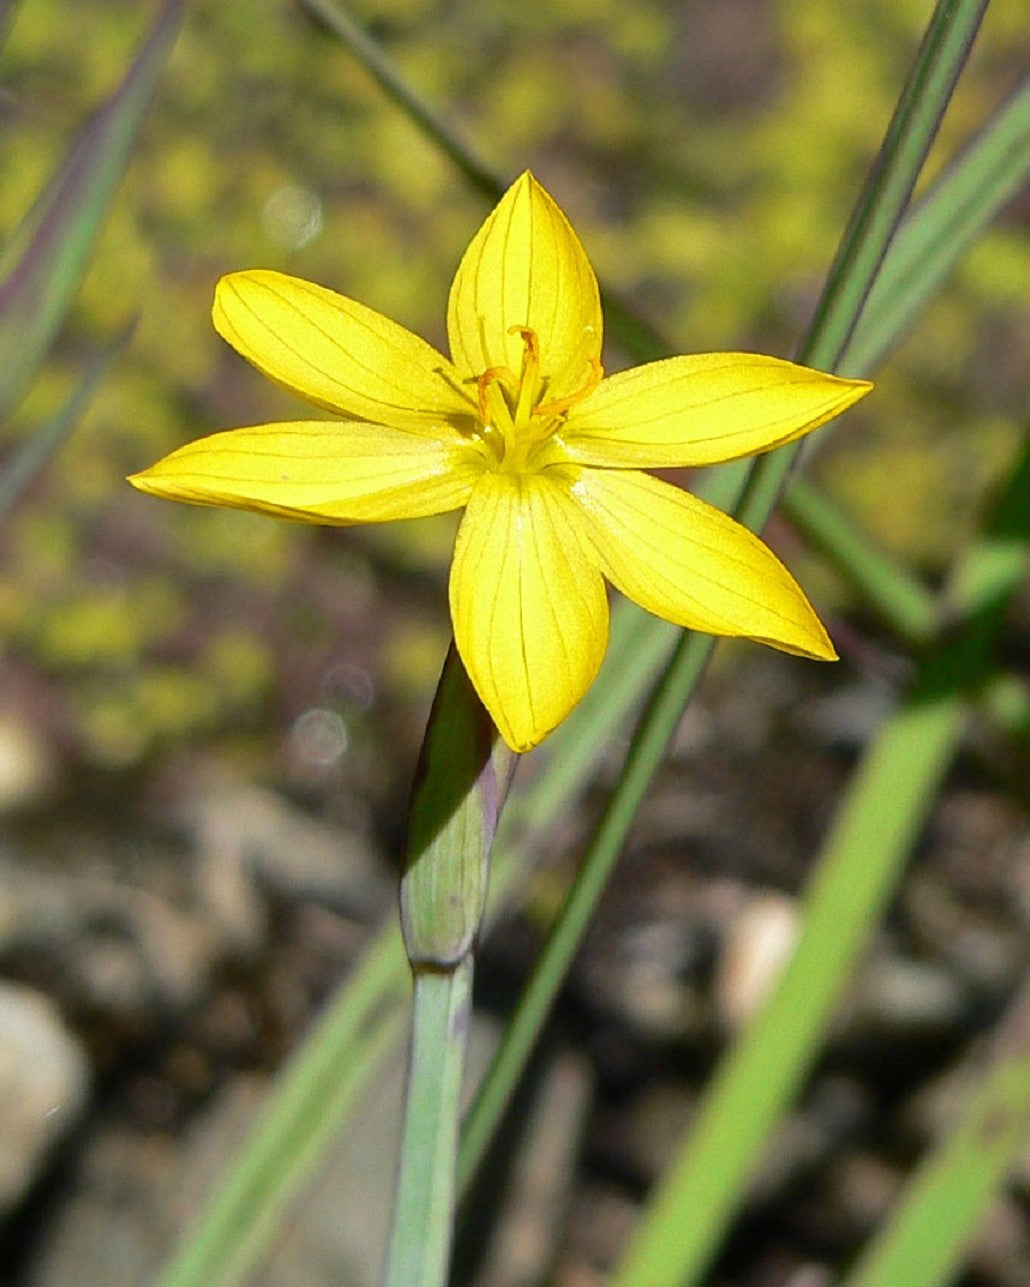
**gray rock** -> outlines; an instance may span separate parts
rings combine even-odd
[[[22,986],[0,980],[0,1212],[11,1211],[34,1181],[53,1146],[80,1117],[86,1102],[89,1080],[87,1058],[74,1037],[68,1032],[54,1006],[44,995]]]

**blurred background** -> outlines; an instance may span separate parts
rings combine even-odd
[[[194,0],[58,348],[3,436],[7,449],[32,435],[67,396],[89,355],[138,313],[136,332],[68,443],[0,532],[0,1099],[0,1281],[52,1286],[147,1282],[280,1066],[375,927],[391,913],[404,807],[426,713],[449,637],[445,590],[454,518],[336,531],[163,503],[131,492],[123,477],[184,441],[221,428],[305,414],[218,340],[208,318],[215,279],[236,268],[275,267],[354,296],[442,345],[450,276],[487,208],[299,2]],[[408,78],[505,174],[531,166],[575,224],[600,276],[682,352],[743,348],[792,355],[930,13],[926,0],[682,0],[557,0],[546,9],[487,0],[379,0],[354,11]],[[518,1134],[552,1195],[530,1224],[530,1269],[505,1278],[504,1209],[465,1250],[462,1273],[481,1282],[599,1283],[727,1038],[748,1013],[793,921],[796,896],[858,746],[888,708],[908,664],[858,611],[844,586],[781,518],[767,534],[821,609],[846,659],[820,668],[749,646],[722,649],[680,735],[555,1018]],[[823,1283],[878,1219],[956,1092],[952,1071],[1008,995],[1023,966],[1030,902],[1030,839],[1011,784],[1026,769],[982,740],[957,766],[914,868],[805,1099],[713,1281]],[[908,341],[877,374],[877,388],[820,447],[810,472],[892,553],[932,585],[973,528],[986,494],[1014,457],[1025,416],[1030,205],[1023,197],[967,256]],[[22,0],[0,60],[0,233],[10,233],[92,109],[116,86],[156,9],[126,0]],[[365,1282],[388,1197],[394,1147],[388,1094],[291,1224],[264,1283]],[[524,906],[483,945],[481,1051],[487,1051],[606,794],[605,777],[563,824]],[[1026,12],[1019,0],[995,0],[942,131],[930,176],[1014,85],[1026,61]],[[1027,1213],[1013,1196],[982,1237],[970,1282],[1026,1283]],[[1014,665],[1028,659],[1030,604],[1024,596],[1005,643]]]

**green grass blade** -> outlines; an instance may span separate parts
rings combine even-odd
[[[13,507],[74,429],[101,381],[127,344],[135,326],[134,322],[128,326],[104,349],[93,358],[72,394],[52,419],[20,446],[6,459],[0,472],[0,526],[4,523]]]
[[[884,143],[840,245],[799,360],[824,369],[836,369],[903,214],[986,9],[988,0],[938,0],[915,62],[891,120]]]
[[[841,362],[843,373],[868,375],[909,330],[949,272],[1030,176],[1030,84],[1028,80],[1004,103],[947,168],[920,203],[905,216],[887,254]],[[936,617],[932,597],[911,575],[888,559],[863,532],[809,481],[795,478],[784,497],[784,509],[806,537],[860,593],[899,638],[915,646],[925,641]]]
[[[17,0],[0,0],[0,51],[5,43],[16,12]]]
[[[432,107],[411,85],[390,60],[376,41],[367,34],[345,5],[336,0],[302,0],[306,7],[335,35],[370,74],[386,95],[437,148],[452,161],[473,188],[493,204],[500,199],[507,186],[505,178],[483,160],[443,115]],[[653,326],[611,291],[602,291],[607,337],[639,360],[652,360],[669,355],[670,348]]]
[[[898,565],[846,514],[819,489],[801,475],[792,480],[784,496],[783,509],[813,548],[828,558],[832,565],[859,593],[864,605],[874,611],[889,628],[897,641],[919,648],[929,641],[937,627],[938,609],[934,595],[914,576]]]
[[[177,30],[182,11],[181,0],[168,0],[118,89],[81,132],[72,150],[0,254],[0,418],[10,411],[27,388],[65,316],[81,278],[88,255],[129,156],[136,133]]]
[[[277,1080],[276,1088],[221,1185],[198,1213],[197,1221],[159,1278],[160,1287],[207,1287],[242,1282],[272,1244],[287,1206],[317,1166],[383,1057],[395,1046],[406,1026],[409,971],[397,927],[392,925],[377,940],[315,1028]]]
[[[846,799],[819,859],[818,870],[804,903],[801,935],[790,963],[771,997],[721,1068],[689,1136],[650,1200],[625,1258],[613,1280],[615,1287],[664,1287],[699,1282],[744,1194],[745,1184],[771,1130],[786,1109],[812,1064],[836,1002],[894,887],[902,863],[929,810],[963,729],[961,701],[953,694],[936,700],[913,701],[881,728],[853,778]]]
[[[331,0],[303,0],[305,7],[339,39],[372,76],[387,96],[458,168],[472,188],[492,200],[497,200],[506,185],[498,174],[490,168],[456,132],[453,127],[420,96],[386,56],[376,41],[368,35],[346,7]]]
[[[949,166],[901,225],[841,362],[844,373],[870,372],[910,329],[915,319],[958,260],[1030,178],[1030,80],[1025,81],[996,112],[981,131]]]
[[[903,1284],[907,1287],[933,1287],[954,1280],[961,1267],[963,1256],[983,1216],[1025,1148],[1030,1132],[1030,989],[1026,988],[1010,1011],[991,1044],[988,1060],[976,1069],[959,1121],[921,1166],[896,1207],[885,1230],[844,1280],[846,1287],[879,1287],[883,1284]]]
[[[570,965],[609,875],[685,707],[702,675],[715,643],[710,637],[683,634],[637,730],[629,754],[598,831],[509,1025],[496,1059],[488,1071],[469,1117],[459,1162],[459,1173],[467,1184],[504,1109],[508,1103],[551,1004]],[[836,352],[846,340],[911,191],[962,64],[983,7],[981,3],[951,4],[946,0],[937,8],[873,171],[834,264],[823,299],[803,348],[803,353]],[[746,461],[708,474],[706,480],[747,525],[758,530],[766,523],[799,447],[793,446],[769,454],[750,466]],[[866,209],[870,204],[885,206],[878,216]],[[946,59],[945,68],[926,66]],[[953,25],[963,37],[956,40]]]
[[[898,880],[908,852],[930,810],[963,730],[965,704],[992,672],[994,647],[1008,604],[1030,568],[1030,436],[983,533],[956,569],[947,592],[956,616],[935,651],[926,658],[909,701],[880,730],[862,758],[821,853],[803,911],[801,935],[793,956],[771,997],[721,1067],[693,1127],[651,1202],[616,1278],[615,1287],[665,1287],[699,1281],[743,1196],[746,1183],[771,1131],[790,1102],[815,1058],[837,999]]]

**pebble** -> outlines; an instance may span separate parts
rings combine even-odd
[[[0,981],[0,1213],[12,1210],[40,1174],[53,1148],[80,1118],[87,1102],[89,1077],[87,1057],[51,1002],[38,991],[6,981]]]

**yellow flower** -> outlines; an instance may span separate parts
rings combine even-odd
[[[791,575],[760,540],[726,515],[641,469],[709,465],[780,447],[836,416],[871,388],[758,354],[728,353],[675,357],[603,378],[602,316],[596,280],[585,252],[561,210],[527,171],[511,187],[466,250],[452,286],[447,315],[450,361],[416,335],[367,307],[316,285],[267,270],[232,273],[218,283],[212,319],[221,336],[271,380],[343,419],[277,423],[219,433],[186,445],[130,480],[144,492],[193,503],[236,507],[304,521],[339,525],[425,516],[464,507],[450,578],[450,602],[456,645],[474,685],[510,748],[523,752],[540,742],[575,706],[597,673],[609,634],[605,579],[649,611],[682,626],[719,635],[750,637],[786,651],[824,660],[836,655],[823,627]]]

